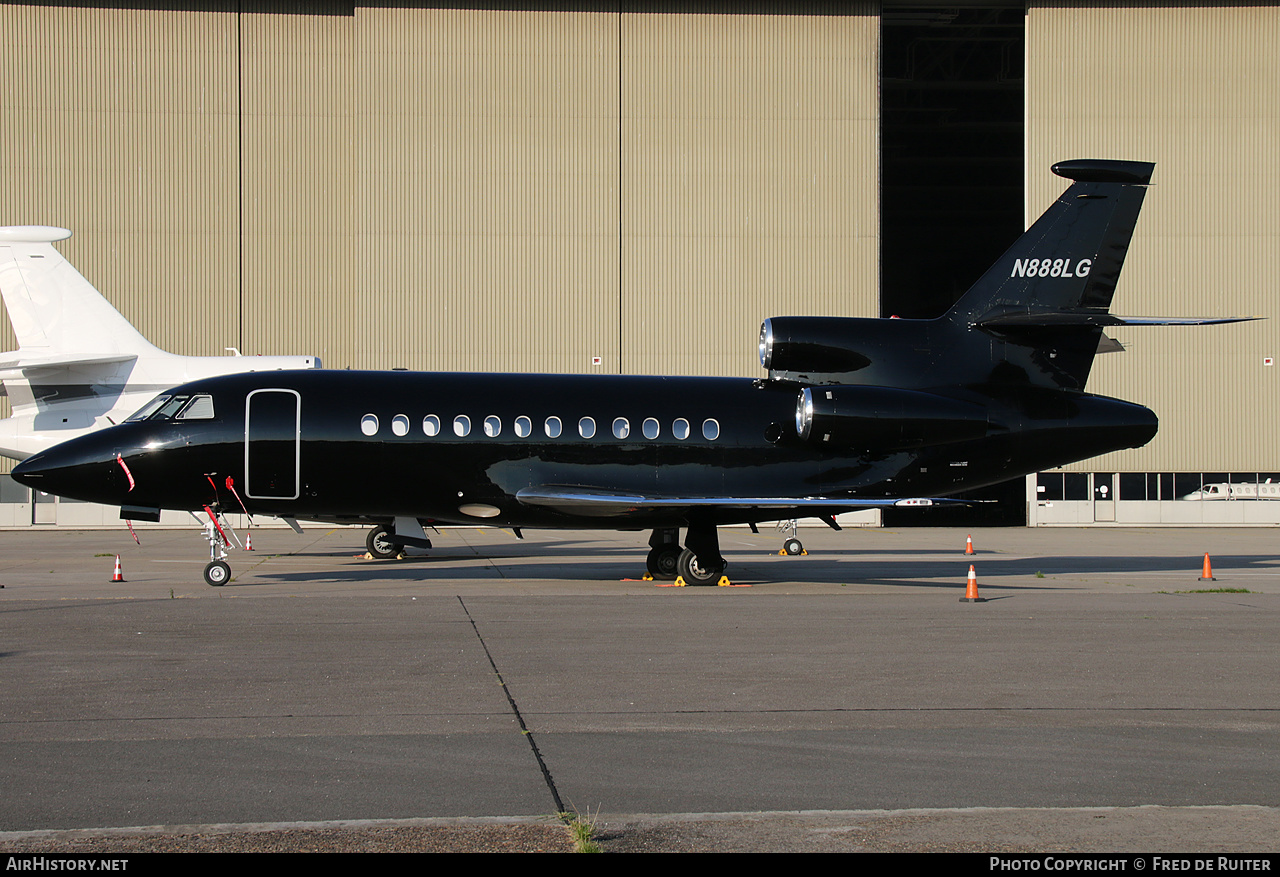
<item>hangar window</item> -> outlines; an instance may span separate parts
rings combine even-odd
[[[379,426],[379,421],[376,415],[370,413],[365,415],[361,418],[360,427],[363,434],[367,436],[373,436],[378,432]]]
[[[440,418],[436,415],[432,414],[424,417],[422,426],[424,434],[432,437],[439,434],[441,427],[441,423]]]
[[[1145,501],[1147,497],[1147,479],[1145,473],[1121,473],[1119,477],[1118,492],[1117,500],[1140,500]]]
[[[625,418],[620,417],[613,421],[612,429],[614,437],[620,439],[625,439],[629,436],[630,430],[629,421]]]
[[[499,436],[502,430],[501,419],[495,415],[490,415],[485,418],[484,423],[484,431],[486,436],[491,437],[495,437]]]
[[[516,418],[514,425],[514,429],[517,436],[523,438],[528,437],[532,431],[532,426],[530,418],[522,415]]]
[[[579,420],[578,430],[581,437],[589,439],[594,437],[596,426],[593,418],[589,417],[584,417]]]
[[[562,429],[561,419],[555,416],[551,416],[546,419],[544,426],[545,434],[550,438],[557,438],[561,435]]]
[[[713,419],[708,419],[703,421],[702,430],[705,439],[715,441],[719,436],[720,427],[717,420]]]
[[[463,415],[459,415],[454,419],[453,426],[455,434],[460,437],[464,437],[469,434],[471,427],[469,416]]]
[[[1201,473],[1173,473],[1173,498],[1181,498],[1190,495],[1201,489],[1203,482]]]
[[[402,414],[394,416],[392,423],[392,431],[397,436],[405,436],[409,432],[410,424],[408,417]]]
[[[690,426],[688,421],[682,418],[678,418],[673,424],[673,435],[679,440],[687,439],[690,433]]]
[[[201,394],[192,397],[190,401],[177,415],[176,419],[183,420],[214,419],[214,408],[212,396],[205,394]]]
[[[642,428],[642,432],[645,438],[652,440],[657,438],[660,432],[660,426],[658,421],[654,418],[647,418],[643,421]]]
[[[1091,496],[1088,473],[1074,472],[1067,472],[1063,474],[1064,493],[1063,500],[1072,501],[1089,500]]]

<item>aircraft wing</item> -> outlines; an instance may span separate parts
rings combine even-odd
[[[808,509],[840,512],[889,507],[918,507],[938,505],[966,505],[969,501],[947,498],[896,498],[756,497],[678,497],[617,493],[582,487],[545,486],[525,488],[517,492],[516,498],[523,504],[551,509],[570,514],[594,516],[624,516],[631,512],[665,509]]]

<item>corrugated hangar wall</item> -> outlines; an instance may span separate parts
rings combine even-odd
[[[1157,166],[1112,308],[1123,315],[1160,316],[1265,315],[1268,320],[1217,327],[1109,329],[1129,351],[1097,358],[1089,390],[1139,402],[1155,410],[1161,419],[1159,435],[1145,448],[1107,455],[1068,467],[1077,471],[1280,471],[1280,445],[1273,436],[1280,419],[1280,370],[1264,362],[1280,355],[1280,313],[1274,279],[1280,275],[1280,58],[1280,8],[1271,5],[1033,2],[1027,14],[1027,210],[1032,219],[1061,189],[1064,182],[1047,171],[1054,161],[1081,156],[1155,161]]]
[[[839,16],[640,14],[357,7],[350,16],[0,5],[0,122],[6,132],[0,224],[64,224],[76,233],[63,252],[150,340],[177,353],[313,353],[331,367],[754,375],[759,321],[779,313],[875,314],[878,282],[878,4],[863,2]]]

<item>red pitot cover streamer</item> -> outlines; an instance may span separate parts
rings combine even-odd
[[[119,453],[117,456],[117,461],[125,473],[128,479],[130,492],[135,488],[135,481],[127,465]]]
[[[252,517],[247,511],[247,509],[234,485],[234,481],[232,476],[227,476],[225,482],[226,486],[233,494],[236,498],[245,514],[249,519],[252,525]]]

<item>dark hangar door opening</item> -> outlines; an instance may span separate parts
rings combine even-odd
[[[1024,15],[1022,5],[946,8],[885,5],[881,28],[881,316],[929,318],[943,314],[1024,229]]]
[[[881,317],[930,318],[942,315],[1024,230],[1024,86],[1025,16],[1023,3],[993,2],[985,4],[911,5],[885,2],[881,19]],[[1024,482],[1021,478],[965,496],[996,501],[959,509],[895,509],[884,512],[887,525],[929,525],[1026,524]]]

